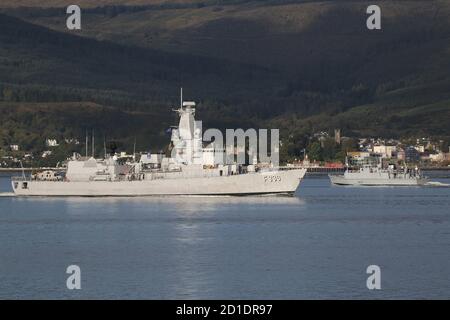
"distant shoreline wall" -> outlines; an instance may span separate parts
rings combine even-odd
[[[65,170],[65,168],[55,168],[47,167],[43,167],[41,168],[4,168],[0,168],[0,172],[23,172],[21,171],[29,172],[33,171],[52,170]]]
[[[34,171],[53,170],[57,170],[64,171],[67,169],[65,168],[41,167],[43,168],[0,168],[0,173],[3,172],[23,172],[21,171],[30,172]],[[308,169],[308,173],[323,173],[342,172],[346,170],[343,168],[338,168],[316,167],[309,167],[311,168],[306,168]],[[450,171],[450,167],[421,167],[420,169],[423,171]]]

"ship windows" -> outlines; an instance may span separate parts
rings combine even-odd
[[[28,189],[28,183],[27,182],[23,182],[22,185],[22,189]]]
[[[223,177],[223,170],[220,170],[219,172],[221,177],[222,175]]]
[[[14,189],[17,189],[18,187],[18,182],[14,182]]]

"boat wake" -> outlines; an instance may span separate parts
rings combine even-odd
[[[13,197],[16,195],[12,192],[0,192],[0,197]]]
[[[448,184],[440,182],[435,181],[432,181],[428,182],[424,184],[425,186],[438,187],[450,187],[450,184]]]

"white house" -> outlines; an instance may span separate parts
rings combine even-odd
[[[436,154],[431,154],[429,155],[429,159],[433,162],[439,162],[446,161],[450,159],[450,153],[446,153],[440,152]]]
[[[51,155],[52,153],[52,151],[46,150],[48,151],[44,151],[41,156],[43,158],[45,158]]]
[[[425,146],[423,145],[417,145],[414,147],[418,152],[423,153],[425,152]]]
[[[373,149],[373,153],[378,154],[385,158],[392,158],[394,153],[398,150],[397,149],[396,146],[380,145],[374,145]]]
[[[47,139],[46,141],[46,145],[49,147],[55,147],[59,145],[56,139]]]
[[[364,151],[354,151],[352,152],[347,152],[347,156],[357,161],[363,161],[368,158],[370,157],[370,152]]]
[[[73,138],[66,138],[65,141],[68,144],[72,144],[79,145],[80,143],[77,139]]]

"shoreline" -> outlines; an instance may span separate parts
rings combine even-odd
[[[40,168],[0,168],[0,173],[3,172],[23,172],[21,171],[29,172],[33,171],[52,170],[60,170],[65,168],[62,168],[44,167]]]
[[[54,170],[66,170],[66,168],[44,167],[39,167],[37,168],[0,168],[0,173],[12,173],[17,172],[19,173],[23,171],[28,173],[33,171]],[[307,167],[308,173],[324,173],[341,172],[345,171],[344,168],[338,168],[318,167],[309,167],[308,169]],[[450,171],[450,167],[423,167],[419,170],[426,171]]]

